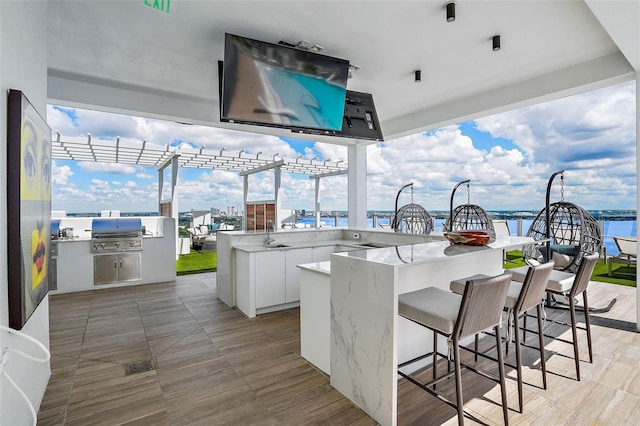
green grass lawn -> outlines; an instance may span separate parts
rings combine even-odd
[[[193,251],[192,249],[191,253],[180,255],[176,263],[176,271],[177,275],[183,275],[216,271],[217,267],[217,251]]]
[[[592,281],[606,282],[625,286],[636,287],[636,267],[623,265],[618,266],[614,265],[612,277],[608,277],[608,267],[605,261],[601,259],[596,265],[593,273],[591,277]],[[507,269],[525,265],[522,255],[520,251],[511,251],[507,253],[506,258],[511,262],[504,262],[504,268]]]

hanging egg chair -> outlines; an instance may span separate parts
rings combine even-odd
[[[394,215],[391,225],[391,227],[395,232],[402,233],[429,235],[433,228],[433,220],[429,213],[420,205],[413,203],[413,183],[409,183],[401,188],[396,197]],[[411,203],[398,208],[398,200],[402,191],[407,187],[411,187]]]
[[[583,208],[573,203],[564,201],[564,171],[560,171],[553,174],[548,182],[545,207],[536,217],[532,223],[526,235],[537,240],[550,239],[544,246],[536,245],[528,245],[523,247],[523,258],[528,259],[535,259],[542,262],[552,259],[555,263],[556,269],[575,273],[585,255],[601,252],[602,238],[600,228],[594,217]],[[551,187],[554,179],[559,173],[561,177],[561,201],[552,203],[549,202]]]
[[[452,191],[450,203],[450,214],[443,226],[443,231],[447,232],[469,230],[480,230],[485,231],[495,238],[495,229],[490,216],[483,208],[477,205],[470,204],[470,197],[469,184],[470,180],[466,180],[457,184]],[[454,195],[459,186],[466,183],[467,185],[467,204],[460,205],[454,209],[453,206]]]

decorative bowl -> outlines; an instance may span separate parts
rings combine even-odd
[[[444,235],[452,244],[460,244],[476,246],[484,246],[490,242],[491,236],[488,232],[479,230],[470,230],[466,231],[457,231],[445,232]]]

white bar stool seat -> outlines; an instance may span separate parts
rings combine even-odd
[[[553,270],[552,269],[547,287],[548,290],[558,293],[566,293],[570,291],[573,285],[575,278],[575,274],[568,272]],[[512,273],[512,281],[523,282],[530,266],[523,266],[521,267],[508,269],[504,270]]]

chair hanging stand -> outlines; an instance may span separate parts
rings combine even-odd
[[[589,212],[577,205],[564,200],[564,169],[552,174],[547,185],[545,204],[545,208],[533,221],[526,235],[540,241],[542,237],[546,240],[543,251],[534,245],[523,247],[523,255],[524,259],[536,257],[536,252],[542,253],[542,260],[547,261],[553,259],[562,271],[570,272],[575,274],[583,258],[590,253],[599,253],[602,245],[602,236],[597,222]],[[550,203],[550,197],[553,181],[560,174],[561,198],[559,202]],[[589,308],[589,313],[601,313],[608,312],[616,302],[615,297],[606,306],[599,308]],[[553,298],[547,298],[547,307],[568,308],[568,304]],[[576,310],[584,310],[583,306],[576,306]]]
[[[398,191],[395,202],[394,216],[391,224],[391,228],[398,233],[418,234],[429,235],[433,228],[433,219],[426,209],[419,205],[413,202],[413,182],[405,185]],[[409,187],[411,188],[411,203],[398,208],[398,204],[399,198],[403,190]]]
[[[490,216],[481,206],[470,203],[470,180],[468,179],[457,184],[452,191],[450,202],[450,210],[448,218],[443,226],[443,231],[447,232],[469,230],[480,230],[485,231],[491,236],[491,240],[495,242],[495,229]],[[463,204],[453,208],[454,197],[457,189],[465,183],[467,187],[467,204]]]

